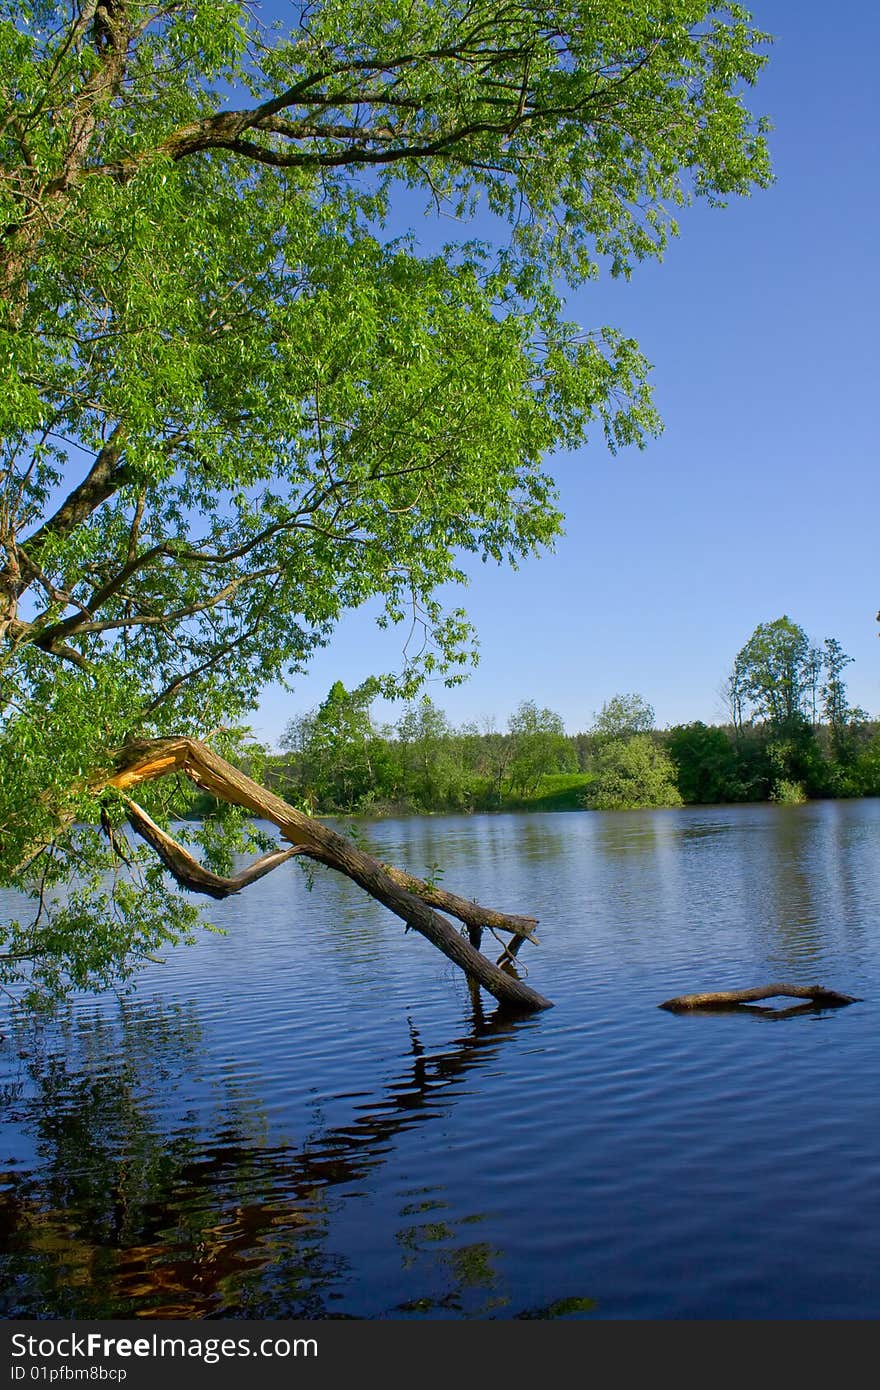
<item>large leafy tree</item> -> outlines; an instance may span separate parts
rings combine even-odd
[[[639,693],[616,694],[604,704],[594,720],[594,733],[601,740],[626,740],[640,734],[648,734],[655,726],[655,710]]]
[[[789,726],[806,717],[813,672],[813,650],[803,629],[784,614],[774,621],[759,624],[735,659],[735,667],[742,691],[750,702],[755,717],[776,726]]]
[[[821,648],[812,644],[803,629],[784,614],[772,622],[760,623],[736,657],[731,685],[737,687],[742,708],[748,708],[753,717],[778,727],[808,720],[815,725],[819,713],[835,736],[846,726],[849,716],[843,670],[852,661],[836,638],[826,638]],[[817,698],[821,696],[821,706],[817,708]]]
[[[609,328],[587,334],[566,320],[561,290],[606,268],[618,275],[663,252],[678,207],[696,194],[716,203],[769,181],[764,135],[742,98],[762,65],[764,41],[742,8],[706,0],[550,0],[369,0],[328,0],[274,8],[280,21],[233,0],[73,0],[0,3],[0,725],[2,873],[38,893],[36,918],[10,927],[6,976],[32,971],[47,988],[109,979],[195,920],[185,900],[169,897],[162,863],[193,888],[201,872],[161,829],[178,804],[161,774],[180,770],[251,812],[258,793],[233,786],[208,733],[240,722],[267,681],[295,679],[347,609],[378,599],[383,621],[415,628],[410,658],[384,689],[412,693],[426,669],[459,674],[471,648],[465,618],[437,601],[468,553],[511,563],[549,544],[562,524],[546,456],[582,441],[595,421],[612,446],[640,441],[657,426],[636,344]],[[444,930],[344,856],[335,839],[275,808],[275,819],[301,852],[320,851],[428,934]],[[120,803],[163,861],[132,866],[113,825]],[[461,240],[427,250],[400,230],[414,206]],[[68,831],[72,821],[99,823],[106,838]],[[53,884],[71,882],[63,907],[51,907]],[[140,784],[142,805],[116,802]]]
[[[409,705],[397,723],[393,748],[400,760],[401,781],[404,792],[417,807],[434,809],[439,805],[455,806],[465,804],[472,787],[469,772],[460,754],[459,742],[444,713],[430,698],[424,696]]]

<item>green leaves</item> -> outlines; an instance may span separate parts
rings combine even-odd
[[[814,695],[819,672],[808,639],[802,628],[784,615],[773,622],[759,624],[736,658],[735,673],[739,690],[751,703],[757,717],[778,725],[788,725],[808,716],[811,690]]]
[[[657,807],[673,807],[682,805],[682,798],[677,785],[677,769],[669,754],[646,733],[639,733],[624,739],[614,738],[602,745],[596,759],[596,780],[589,790],[586,804],[594,810],[624,810]]]
[[[459,681],[476,648],[465,614],[437,596],[462,579],[465,555],[510,565],[553,544],[563,520],[547,457],[602,434],[611,449],[642,444],[660,429],[639,347],[610,326],[594,332],[566,320],[565,287],[602,272],[627,275],[675,234],[675,210],[696,195],[718,202],[769,181],[764,132],[742,100],[764,61],[765,42],[741,9],[695,0],[527,4],[333,0],[290,10],[292,30],[262,28],[246,4],[207,0],[161,5],[119,0],[109,12],[51,4],[0,5],[0,747],[16,777],[0,795],[4,872],[71,815],[94,820],[87,777],[113,744],[131,735],[194,734],[240,723],[267,682],[296,678],[348,610],[377,599],[381,623],[422,630],[381,690],[413,697],[426,673]],[[456,223],[460,239],[435,249]]]
[[[510,789],[524,798],[535,791],[546,773],[556,771],[565,766],[568,762],[563,722],[560,716],[548,708],[539,708],[533,700],[521,701],[508,722],[511,756],[508,771]]]

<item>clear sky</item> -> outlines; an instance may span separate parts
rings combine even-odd
[[[867,0],[753,0],[754,21],[776,38],[750,104],[771,121],[775,185],[717,211],[696,205],[681,216],[681,233],[661,263],[642,266],[629,282],[592,283],[571,296],[568,316],[589,329],[608,323],[635,337],[654,367],[652,382],[666,431],[646,448],[609,455],[599,434],[587,449],[552,460],[567,528],[555,551],[512,571],[475,564],[469,587],[457,596],[477,626],[482,659],[463,687],[427,689],[453,723],[493,718],[501,729],[520,700],[531,699],[560,713],[569,733],[588,728],[605,700],[620,692],[638,692],[654,706],[658,727],[699,719],[712,723],[726,718],[718,688],[756,624],[787,614],[816,642],[835,636],[854,660],[846,671],[849,700],[880,716],[880,576],[877,572],[877,372],[880,125],[876,65],[880,42],[880,7]],[[269,689],[254,721],[256,735],[274,745],[290,716],[318,705],[336,678],[351,688],[372,673],[400,666],[401,633],[380,634],[367,613],[352,614],[292,693]],[[396,719],[398,710],[377,702],[376,716]]]

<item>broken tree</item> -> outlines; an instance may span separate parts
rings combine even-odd
[[[335,831],[299,811],[212,752],[207,746],[189,738],[134,742],[120,752],[115,770],[102,784],[123,793],[131,827],[154,848],[169,871],[183,887],[215,897],[228,897],[295,855],[305,855],[345,874],[438,948],[501,1003],[532,1010],[552,1007],[549,1001],[479,951],[484,929],[537,943],[535,919],[489,909],[372,858]],[[222,878],[204,869],[177,841],[155,824],[127,793],[139,784],[180,770],[200,788],[275,824],[291,847],[270,853],[235,878]],[[460,920],[467,929],[468,940],[434,909],[439,909]],[[500,960],[505,962],[513,952],[505,944]]]

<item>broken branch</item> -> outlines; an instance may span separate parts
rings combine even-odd
[[[433,907],[442,907],[472,930],[485,924],[510,932],[514,937],[534,940],[534,919],[498,912],[424,883],[408,874],[379,863],[336,832],[296,809],[194,739],[135,740],[117,752],[115,770],[95,781],[93,791],[112,787],[123,794],[136,830],[152,845],[170,872],[185,887],[217,897],[236,891],[295,853],[303,853],[348,876],[439,949],[500,1002],[532,1010],[551,1008],[551,1002],[510,974],[493,964]],[[236,879],[223,879],[208,872],[158,826],[126,794],[138,784],[177,771],[183,772],[201,789],[273,822],[293,848],[265,857]]]
[[[807,986],[774,983],[764,986],[736,990],[696,993],[679,996],[668,1000],[658,1006],[669,1011],[678,1012],[706,1008],[722,1008],[732,1005],[745,1004],[772,997],[781,996],[810,1000],[815,1004],[836,1006],[859,1002],[858,998],[831,990],[819,985]]]

